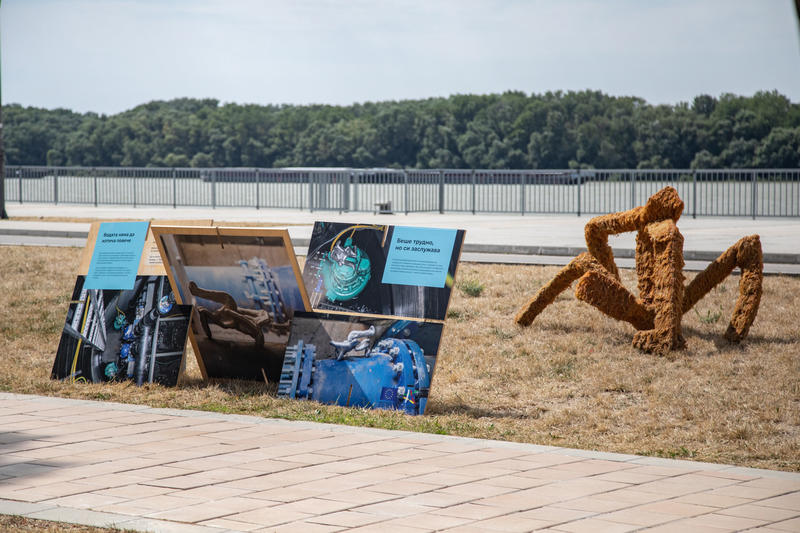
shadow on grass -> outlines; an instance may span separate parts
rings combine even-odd
[[[462,402],[438,401],[429,405],[425,415],[463,415],[475,418],[515,419],[522,420],[537,419],[549,410],[538,406],[530,409],[487,408],[474,405],[468,405]]]

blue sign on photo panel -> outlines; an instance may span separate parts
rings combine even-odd
[[[408,227],[396,226],[393,231],[382,281],[382,283],[444,288],[457,231],[452,229]]]
[[[149,226],[149,222],[108,222],[100,225],[88,273],[83,287],[87,289],[130,290],[134,287],[143,248]]]

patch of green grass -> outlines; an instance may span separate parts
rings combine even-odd
[[[462,281],[458,282],[457,286],[462,293],[467,296],[474,297],[480,297],[486,287],[479,281],[475,279],[469,279]]]
[[[722,315],[722,311],[716,311],[706,310],[706,314],[702,314],[695,309],[695,313],[700,321],[705,324],[711,324],[715,323],[720,319]]]

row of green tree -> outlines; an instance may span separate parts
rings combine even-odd
[[[9,165],[255,167],[388,167],[509,169],[530,168],[800,168],[800,106],[778,92],[758,92],[751,97],[724,94],[717,98],[707,95],[696,96],[691,104],[651,105],[638,97],[616,97],[593,91],[528,94],[521,92],[485,95],[456,95],[446,98],[357,104],[349,106],[311,105],[222,105],[215,99],[181,99],[151,102],[112,116],[9,105],[4,107],[6,159]]]

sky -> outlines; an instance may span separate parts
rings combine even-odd
[[[182,97],[209,98],[242,104],[351,104],[357,102],[414,99],[461,94],[485,94],[514,90],[534,93],[591,89],[618,96],[640,96],[652,104],[691,102],[695,95],[733,93],[748,96],[759,90],[777,90],[795,102],[800,101],[800,34],[793,0],[146,0],[1,0],[0,35],[3,103],[114,114],[147,102]]]

